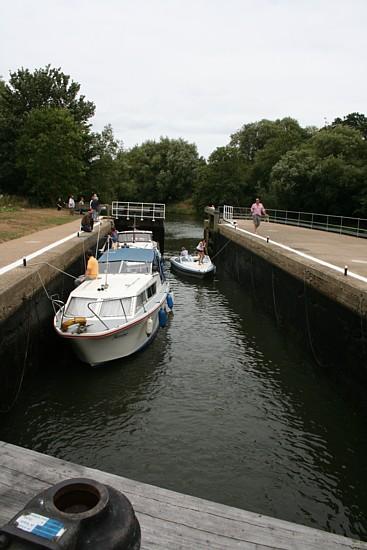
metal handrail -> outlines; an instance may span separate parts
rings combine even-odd
[[[118,218],[126,218],[127,220],[131,218],[137,218],[141,220],[148,219],[155,221],[155,219],[165,219],[165,204],[161,203],[126,202],[118,201],[113,201],[111,211],[113,217]]]
[[[367,218],[357,218],[349,216],[344,216],[298,211],[292,211],[276,209],[266,209],[267,219],[272,222],[281,224],[292,225],[342,234],[354,236],[362,238],[367,238]],[[247,207],[234,207],[225,205],[220,209],[220,215],[223,220],[232,221],[242,219],[251,219],[251,210]]]

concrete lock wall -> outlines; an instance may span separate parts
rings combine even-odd
[[[296,340],[320,367],[357,377],[367,383],[367,329],[365,316],[349,309],[333,299],[333,291],[329,296],[317,290],[317,282],[314,273],[306,267],[303,268],[303,276],[294,276],[243,246],[231,241],[219,233],[212,233],[213,248],[216,252],[226,245],[225,249],[215,260],[219,270],[224,270],[250,294],[254,303],[273,317],[275,322],[287,336]]]
[[[74,287],[74,279],[68,275],[77,276],[85,272],[85,251],[89,249],[95,250],[97,242],[97,233],[71,240],[29,262],[26,267],[18,267],[2,275],[0,289],[0,412],[6,412],[16,397],[26,378],[39,368],[40,357],[50,356],[50,364],[52,368],[52,355],[62,352],[62,343],[56,336],[53,326],[54,311],[49,296],[54,296],[65,302],[70,292]],[[106,226],[100,233],[100,239],[104,237],[110,226]]]

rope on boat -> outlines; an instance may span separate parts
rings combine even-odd
[[[0,409],[0,413],[7,413],[13,408],[17,401],[19,397],[23,384],[26,368],[28,356],[30,340],[31,323],[32,311],[30,306],[29,311],[29,315],[27,316],[28,320],[28,326],[26,342],[24,357],[20,376],[17,384],[17,388],[10,404],[6,407]],[[33,301],[31,299],[30,303]],[[34,292],[33,298],[35,294]]]
[[[35,262],[37,263],[33,263],[29,266],[31,267],[39,265],[46,265],[58,271],[63,274],[68,276],[74,279],[78,278],[68,273],[53,265],[47,262]],[[23,262],[24,267],[27,267],[26,259],[24,257]]]
[[[275,286],[274,282],[275,280],[274,269],[274,265],[272,268],[272,292],[274,309],[274,313],[277,325],[279,325],[279,318],[276,303]]]
[[[222,246],[218,252],[216,252],[216,254],[210,259],[212,260],[217,256],[218,256],[219,253],[229,244],[230,244],[231,241],[228,239],[226,243]]]
[[[100,236],[101,224],[102,226],[101,222],[99,222],[98,229],[97,241],[96,246],[95,256],[97,259],[98,255],[99,245]]]
[[[305,269],[303,281],[304,285],[304,299],[305,311],[306,325],[309,342],[312,353],[315,361],[320,368],[327,368],[320,360],[316,352],[313,342],[312,338],[310,322],[307,301],[307,270]],[[309,273],[310,278],[312,279],[312,273]]]

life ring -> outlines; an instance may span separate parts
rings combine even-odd
[[[66,332],[69,327],[75,324],[77,324],[81,326],[85,326],[87,321],[85,317],[73,317],[75,318],[71,318],[62,322],[61,326],[61,330],[64,332]]]

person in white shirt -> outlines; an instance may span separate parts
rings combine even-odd
[[[75,201],[73,195],[72,195],[69,197],[68,204],[69,211],[71,215],[74,214],[75,205]]]
[[[260,225],[262,216],[266,216],[266,211],[262,203],[261,203],[259,198],[256,198],[255,202],[252,204],[251,208],[251,212],[253,220],[254,225],[255,233],[257,233],[258,228]]]

